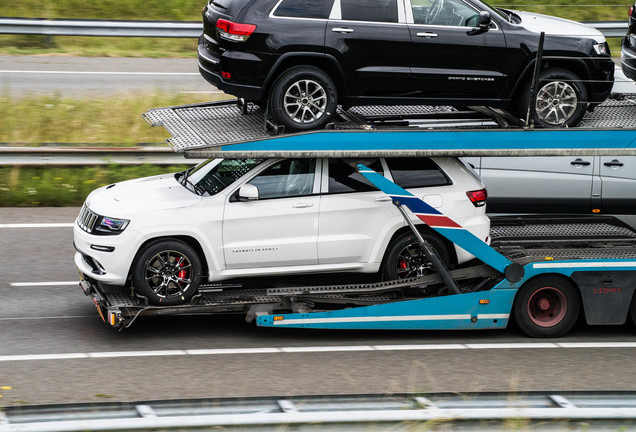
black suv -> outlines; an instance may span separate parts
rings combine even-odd
[[[585,112],[606,99],[613,85],[614,67],[605,38],[595,29],[575,22],[547,16],[494,8],[479,0],[210,0],[203,11],[204,32],[200,39],[198,51],[200,72],[206,80],[225,92],[257,103],[289,130],[297,131],[323,127],[334,115],[337,106],[408,104],[465,106],[487,106],[506,109],[524,119],[531,99],[531,84],[541,31],[546,33],[536,97],[535,123],[542,126],[572,126],[578,124]]]
[[[636,81],[636,2],[629,8],[629,21],[628,34],[622,39],[621,58],[621,63],[624,74],[631,79]]]

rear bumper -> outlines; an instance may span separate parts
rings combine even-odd
[[[234,62],[216,54],[207,49],[200,39],[198,47],[198,63],[199,71],[204,79],[222,91],[240,98],[244,98],[250,100],[262,100],[264,95],[264,91],[262,87],[253,85],[241,84],[224,79],[221,75],[221,66],[234,75],[240,74],[240,70],[244,68],[250,69],[249,63],[260,64],[260,60],[257,57],[244,59]]]

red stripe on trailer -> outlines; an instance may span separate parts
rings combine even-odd
[[[416,214],[418,218],[428,225],[432,227],[460,228],[463,228],[451,219],[445,216],[441,215],[420,214]]]

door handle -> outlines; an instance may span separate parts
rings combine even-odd
[[[605,161],[604,166],[611,167],[622,167],[624,164],[618,160],[616,159],[615,159],[610,162],[606,162]]]
[[[291,206],[294,208],[304,208],[313,207],[314,204],[312,203],[296,203]]]
[[[334,27],[336,28],[332,28],[332,32],[345,33],[353,33],[354,31],[354,30],[350,28],[346,28]]]
[[[571,162],[571,165],[589,166],[591,164],[589,161],[585,161],[580,158],[577,158],[577,159]]]
[[[433,38],[438,36],[438,34],[430,32],[420,32],[415,34],[418,37]]]

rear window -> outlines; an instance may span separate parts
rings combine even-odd
[[[437,165],[429,158],[416,158],[386,158],[387,165],[392,175],[394,183],[405,189],[411,188],[440,186],[452,184],[450,180]]]
[[[378,158],[373,161],[353,160],[329,159],[329,183],[328,187],[329,193],[363,192],[379,190],[361,174],[357,172],[355,167],[359,161],[383,176],[383,168]]]
[[[282,0],[272,15],[279,17],[303,18],[322,19],[326,19],[329,17],[333,4],[333,0]]]

